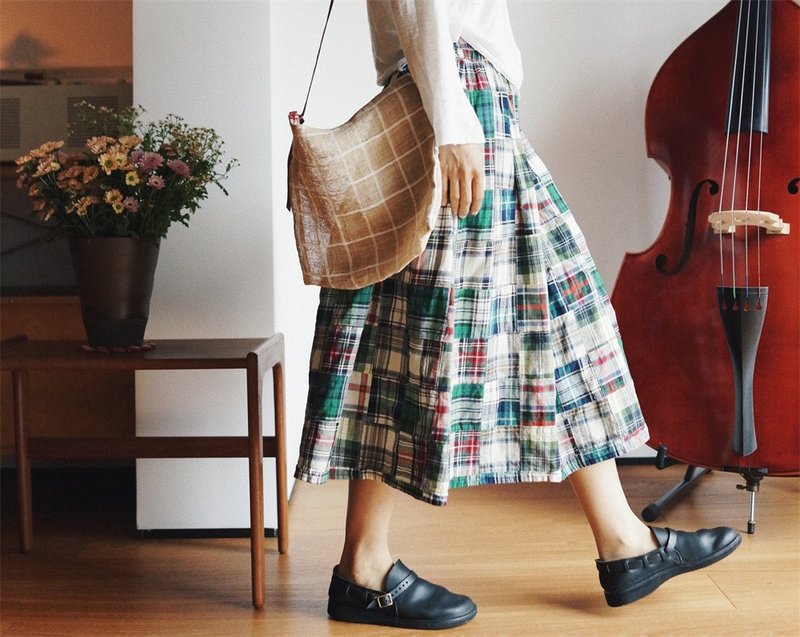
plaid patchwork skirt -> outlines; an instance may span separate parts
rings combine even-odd
[[[520,130],[516,89],[476,51],[462,41],[456,44],[456,58],[463,87],[485,130],[485,197],[479,214],[460,220],[444,207],[424,252],[402,271],[380,283],[356,291],[322,289],[310,365],[310,388],[296,477],[316,484],[331,478],[380,480],[430,504],[445,504],[450,487],[529,481],[561,481],[573,471],[623,454],[645,443],[648,435],[631,380],[609,298],[579,228],[546,169]]]

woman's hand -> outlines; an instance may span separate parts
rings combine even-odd
[[[450,205],[452,212],[460,218],[465,218],[468,213],[475,214],[479,211],[482,205],[484,193],[484,160],[482,144],[450,144],[438,147],[438,151],[442,180],[442,205]]]

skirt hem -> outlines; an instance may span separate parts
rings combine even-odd
[[[452,489],[499,484],[546,482],[556,483],[563,482],[569,475],[578,470],[608,460],[616,459],[642,447],[649,438],[647,426],[643,426],[622,443],[604,455],[594,455],[589,458],[583,458],[584,462],[562,466],[560,470],[551,472],[539,471],[516,471],[484,473],[476,475],[459,476],[450,481],[449,488]],[[419,500],[435,506],[444,506],[448,499],[447,494],[436,494],[424,491],[407,483],[401,483],[389,475],[377,470],[362,468],[332,467],[325,473],[305,471],[298,467],[294,477],[310,484],[323,484],[330,480],[354,480],[365,479],[378,480]]]

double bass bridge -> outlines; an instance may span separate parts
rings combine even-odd
[[[738,226],[754,226],[764,229],[767,234],[780,235],[790,235],[790,224],[785,222],[778,214],[757,210],[731,210],[711,213],[707,219],[715,234],[734,234]]]

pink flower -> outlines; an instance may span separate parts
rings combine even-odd
[[[139,149],[138,149],[131,152],[130,157],[131,161],[135,164],[139,165],[145,152]]]
[[[139,201],[134,197],[130,196],[125,198],[122,202],[124,209],[130,212],[137,212],[139,208]]]
[[[143,152],[137,163],[142,170],[146,172],[154,170],[162,166],[165,159],[160,154],[153,152]]]
[[[147,185],[157,190],[163,189],[165,185],[165,181],[164,181],[163,177],[156,175],[151,175],[147,182]]]
[[[167,162],[167,166],[179,177],[184,178],[188,176],[190,172],[189,166],[183,161],[178,159],[174,159]]]

